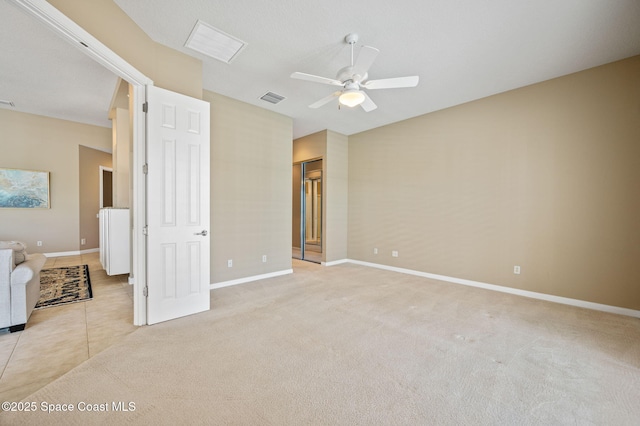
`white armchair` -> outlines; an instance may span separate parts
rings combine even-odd
[[[40,291],[40,272],[46,261],[46,257],[42,254],[23,255],[24,261],[16,263],[16,257],[21,255],[12,248],[0,248],[0,328],[10,328],[11,332],[24,330],[26,323],[39,299]]]

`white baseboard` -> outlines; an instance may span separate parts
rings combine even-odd
[[[412,275],[443,281],[491,290],[542,300],[595,310],[616,314],[640,318],[640,310],[636,310],[591,302],[575,299],[551,295],[496,285],[475,281],[429,273],[413,270],[385,265],[362,261],[347,259],[346,262],[381,269]]]
[[[45,253],[43,254],[47,257],[60,257],[69,256],[80,255],[80,251],[70,251],[68,252],[59,252]]]
[[[60,252],[42,253],[47,257],[55,257],[74,256],[91,253],[98,252],[99,252],[99,248],[95,248],[97,249],[78,250],[74,251]]]
[[[348,263],[351,261],[348,259],[341,259],[339,260],[327,262],[321,262],[321,265],[326,266],[334,266],[340,264]]]
[[[210,289],[212,290],[225,287],[241,284],[264,279],[285,275],[293,273],[293,269],[286,269],[288,270],[277,271],[275,272],[258,275],[237,279],[233,280],[210,284]]]
[[[73,256],[92,253],[99,252],[99,248],[95,248],[93,249],[80,250],[74,251],[60,252],[45,253],[43,254],[47,257],[56,257]]]

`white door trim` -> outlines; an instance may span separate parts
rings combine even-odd
[[[61,37],[93,59],[133,86],[133,119],[132,123],[133,133],[133,168],[132,172],[133,184],[133,195],[132,276],[134,283],[134,325],[147,325],[146,298],[143,293],[146,280],[146,249],[145,238],[142,232],[146,221],[146,205],[145,182],[143,169],[146,159],[145,116],[142,109],[146,99],[146,85],[153,85],[154,82],[46,1],[42,0],[8,0],[34,17]]]

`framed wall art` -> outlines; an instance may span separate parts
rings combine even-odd
[[[0,208],[50,208],[50,203],[49,172],[43,171],[36,171],[0,168]]]

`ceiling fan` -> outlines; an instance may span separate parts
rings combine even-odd
[[[291,73],[292,78],[336,86],[343,88],[310,105],[309,108],[318,108],[337,98],[340,104],[350,107],[360,105],[367,113],[378,107],[362,89],[368,90],[413,87],[418,86],[419,76],[412,76],[372,80],[368,80],[368,71],[380,51],[374,47],[366,46],[362,47],[357,59],[354,64],[354,46],[359,37],[355,32],[345,36],[345,42],[351,45],[351,65],[339,70],[335,79],[298,72]]]

